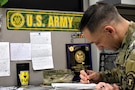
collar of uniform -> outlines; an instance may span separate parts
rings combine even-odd
[[[123,60],[125,55],[122,55],[122,57],[120,56],[119,55],[123,54],[122,53],[126,54],[126,52],[131,42],[131,38],[133,33],[135,30],[134,31],[135,27],[134,28],[135,24],[135,23],[131,21],[128,29],[126,34],[125,35],[125,36],[122,42],[121,46],[119,50],[119,53],[118,58],[117,56],[116,63],[119,64],[123,64],[124,62],[125,61],[120,59],[122,58]]]
[[[132,21],[131,21],[128,29],[126,34],[125,35],[124,40],[122,42],[120,49],[126,48],[128,48],[124,46],[128,43],[130,43],[131,40],[130,40],[132,36],[132,34],[134,31],[135,30],[131,28],[135,27],[135,23]]]

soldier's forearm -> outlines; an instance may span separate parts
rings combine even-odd
[[[120,70],[106,70],[108,71],[100,72],[100,77],[101,75],[100,81],[106,82],[109,83],[119,83],[120,81],[118,72],[119,73],[121,74],[122,73],[118,71]]]

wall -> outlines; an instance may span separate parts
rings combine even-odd
[[[54,69],[65,69],[67,65],[66,64],[66,54],[65,45],[66,43],[70,43],[70,35],[75,32],[51,32],[52,36],[52,51],[54,62]],[[30,65],[30,84],[34,85],[38,85],[42,83],[43,82],[43,78],[42,71],[33,71],[32,66],[32,65],[31,61],[17,61],[13,62],[12,60],[11,64],[10,69],[11,67],[11,75],[7,77],[0,77],[0,86],[6,86],[13,85],[17,85],[16,68],[16,64],[19,63],[29,63]],[[4,9],[2,10],[0,10],[0,14],[1,12],[3,15],[2,22],[3,22],[2,26],[2,30],[0,32],[0,41],[2,42],[19,43],[29,43],[30,41],[30,32],[34,32],[32,31],[17,31],[11,30],[11,31],[6,29],[6,19],[5,14],[6,10]],[[99,52],[95,45],[93,43],[92,46],[92,55],[93,69],[94,71],[98,71],[99,67]],[[74,43],[88,43],[88,41],[84,39],[76,39],[75,38]],[[89,4],[88,0],[83,0],[84,2],[84,6],[83,4],[84,12],[87,9],[90,4]],[[94,1],[96,0],[92,0]]]
[[[75,33],[73,32],[59,32],[53,31],[55,32],[51,32],[52,36],[52,51],[54,62],[54,69],[65,69],[67,67],[66,62],[66,54],[65,45],[66,43],[70,43],[70,37],[72,33]],[[0,32],[0,41],[2,42],[19,43],[30,43],[30,32],[35,32],[33,31],[23,31],[7,30],[6,25],[6,9],[2,9],[0,13],[2,13],[3,14],[2,19],[2,28]],[[11,61],[10,68],[11,68],[10,72],[11,70],[11,75],[7,77],[0,77],[0,85],[6,86],[13,85],[17,85],[16,68],[16,64],[19,63],[29,63],[30,65],[30,84],[38,85],[42,83],[43,82],[43,78],[42,71],[33,71],[32,66],[31,60],[29,61]],[[87,41],[85,39],[77,40],[76,38],[75,43],[83,42]]]

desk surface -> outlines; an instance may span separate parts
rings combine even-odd
[[[38,86],[33,86],[31,87],[23,89],[26,90],[77,90],[79,89],[75,89],[63,88],[54,88],[50,86],[46,86],[42,87]],[[89,90],[91,90],[90,88]],[[84,89],[83,88],[83,90],[84,90]],[[87,90],[88,90],[88,89],[87,88]]]

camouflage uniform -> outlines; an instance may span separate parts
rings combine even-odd
[[[120,83],[120,87],[121,86],[123,90],[135,90],[135,85],[133,84],[133,88],[131,89],[127,89],[129,81],[127,81],[131,79],[133,78],[128,78],[128,80],[127,80],[127,76],[129,76],[128,74],[129,72],[133,72],[134,74],[130,75],[133,76],[134,76],[134,79],[132,81],[134,80],[135,82],[135,75],[134,71],[135,73],[135,24],[134,22],[130,22],[130,27],[129,25],[128,32],[126,34],[121,46],[119,50],[119,54],[116,60],[116,64],[117,68],[115,69],[102,72],[100,72],[102,80],[100,80],[105,82],[112,83]],[[131,83],[134,83],[134,82],[130,82],[129,86],[131,86]]]

